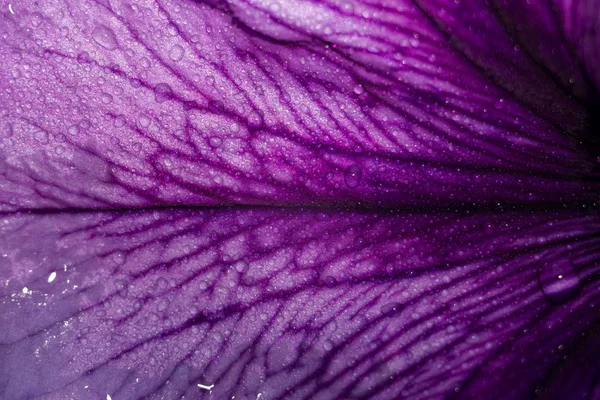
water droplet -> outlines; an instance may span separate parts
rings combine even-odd
[[[179,45],[175,44],[170,50],[169,54],[169,58],[174,61],[179,61],[183,59],[185,52],[183,48]]]
[[[114,121],[114,126],[117,127],[122,127],[125,125],[126,121],[124,116],[122,115],[120,115],[116,117]]]
[[[77,59],[78,62],[82,64],[86,63],[90,63],[92,60],[92,59],[88,52],[84,51],[82,51],[82,52],[78,54]]]
[[[31,24],[33,27],[37,27],[42,24],[43,18],[42,14],[38,12],[35,12],[31,14]]]
[[[36,131],[35,133],[34,131],[34,136],[37,141],[43,144],[47,144],[49,141],[48,135],[46,132],[42,131]]]
[[[173,92],[171,87],[166,83],[160,83],[155,86],[154,90],[155,94],[155,101],[159,103],[162,103],[169,100],[173,98]]]
[[[243,273],[244,272],[248,269],[248,265],[247,263],[243,261],[240,261],[235,264],[235,268],[239,273]]]
[[[143,114],[139,116],[138,121],[139,125],[143,128],[147,128],[150,124],[151,122],[149,117],[144,114]]]
[[[568,300],[578,293],[580,285],[580,279],[575,270],[573,265],[570,260],[561,259],[563,260],[549,260],[542,265],[538,272],[538,280],[544,294],[550,301],[560,303]]]
[[[354,164],[347,168],[344,174],[344,178],[345,182],[348,187],[353,188],[357,187],[360,183],[362,176],[362,171],[358,165]]]
[[[76,125],[71,125],[67,130],[69,134],[73,136],[77,135],[80,131],[80,128]]]
[[[258,110],[259,111],[251,111],[248,115],[248,125],[252,128],[256,129],[261,128],[264,122],[264,118],[263,117],[264,113],[262,111]]]
[[[113,252],[112,258],[113,262],[118,265],[122,265],[125,263],[126,259],[126,255],[122,251],[118,251],[114,253]]]
[[[335,286],[337,282],[336,278],[332,276],[328,276],[324,278],[325,285],[330,288],[335,287]]]
[[[396,316],[400,314],[403,308],[401,303],[395,302],[391,302],[386,304],[381,307],[381,312],[384,316],[388,317],[392,317]]]
[[[116,37],[113,31],[109,28],[103,25],[99,25],[93,29],[91,34],[94,41],[99,45],[104,48],[108,50],[115,50],[118,46],[118,42]]]
[[[11,137],[14,133],[14,129],[12,124],[8,123],[10,124],[6,124],[4,128],[0,133],[2,138],[7,138]]]
[[[353,88],[353,92],[358,95],[360,95],[364,93],[364,89],[361,85],[357,85]]]
[[[169,302],[168,300],[163,298],[163,299],[160,300],[157,305],[157,310],[160,312],[164,312],[167,308],[169,304]]]
[[[333,349],[334,345],[334,344],[331,340],[327,339],[324,343],[324,345],[323,346],[326,351],[331,351]]]
[[[221,146],[223,141],[222,138],[218,137],[211,137],[209,140],[209,145],[214,148],[217,148]]]
[[[161,278],[157,279],[157,285],[159,289],[164,290],[168,288],[168,281],[164,278]]]
[[[114,282],[115,288],[120,296],[122,297],[126,297],[128,292],[128,285],[126,281],[121,279],[119,279]]]
[[[209,104],[209,109],[214,113],[219,114],[223,112],[225,108],[224,103],[218,100],[210,100],[208,106]]]
[[[140,65],[145,68],[149,68],[151,66],[151,62],[145,57],[142,57],[140,60]]]
[[[212,336],[217,343],[222,343],[224,342],[224,338],[222,334],[219,332],[214,332],[212,335]]]
[[[47,283],[52,283],[56,278],[57,274],[54,270],[49,276],[47,280],[49,282]]]
[[[101,99],[102,103],[107,104],[111,103],[113,100],[113,96],[107,93],[103,93],[101,96]]]

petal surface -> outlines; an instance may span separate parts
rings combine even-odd
[[[470,216],[337,211],[327,212],[252,209],[241,211],[162,211],[50,215],[14,215],[4,219],[0,233],[0,379],[0,399],[135,399],[139,398],[242,399],[390,399],[493,398],[500,387],[507,398],[526,398],[568,378],[549,379],[565,357],[578,350],[576,345],[597,319],[598,293],[598,217],[574,212],[546,213],[511,213]]]
[[[595,160],[579,137],[589,129],[590,112],[573,93],[583,91],[581,71],[565,60],[568,52],[561,51],[551,68],[519,46],[488,2],[404,1],[357,2],[269,1],[194,2],[190,1],[24,1],[14,5],[4,0],[0,2],[1,121],[0,202],[3,210],[250,204],[297,205],[441,206],[471,204],[541,204],[596,200]],[[572,91],[562,86],[570,71],[577,77]]]

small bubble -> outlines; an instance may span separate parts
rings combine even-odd
[[[362,95],[364,92],[364,87],[363,89],[362,85],[356,85],[355,87],[354,85],[353,92],[357,95]]]

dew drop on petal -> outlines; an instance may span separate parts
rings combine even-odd
[[[175,44],[177,45],[172,46],[169,52],[169,58],[174,61],[179,61],[183,59],[185,51],[184,50],[182,46]]]
[[[78,63],[82,64],[86,63],[90,63],[92,60],[92,59],[89,53],[85,51],[82,51],[82,52],[78,54],[77,59]]]
[[[173,98],[173,92],[171,87],[166,83],[159,83],[155,86],[154,90],[155,94],[155,101],[158,103],[162,103],[169,100]]]
[[[248,125],[252,128],[257,129],[262,127],[264,122],[264,114],[262,111],[258,110],[259,111],[251,111],[248,116]]]
[[[139,116],[138,121],[139,125],[143,128],[147,128],[150,124],[151,122],[149,117],[144,114],[143,114]]]
[[[151,61],[144,57],[143,56],[140,60],[140,65],[145,68],[149,68],[151,65]]]
[[[128,286],[126,281],[121,279],[117,279],[114,283],[115,288],[120,296],[122,297],[126,297],[128,292]]]
[[[124,116],[122,115],[120,115],[116,117],[114,121],[114,126],[117,127],[122,127],[125,125],[126,121]]]
[[[92,39],[99,45],[104,48],[108,50],[115,50],[118,46],[118,42],[116,37],[113,31],[109,28],[103,25],[99,25],[92,30]]]
[[[568,300],[575,296],[579,291],[580,285],[580,279],[571,261],[569,260],[555,260],[544,263],[538,271],[538,278],[540,286],[544,294],[550,301],[560,303]]]
[[[103,104],[108,104],[112,102],[113,100],[113,96],[107,93],[103,93],[101,96],[101,100]]]
[[[31,24],[33,27],[37,27],[40,26],[43,20],[43,18],[42,14],[38,12],[35,12],[31,14]]]
[[[396,316],[400,314],[403,308],[401,304],[397,302],[389,302],[391,303],[384,304],[381,308],[381,314],[387,317],[392,317]]]
[[[327,339],[324,343],[324,349],[327,351],[331,351],[333,349],[334,345],[334,344],[331,340]]]
[[[217,148],[221,146],[223,141],[222,138],[218,137],[211,137],[209,140],[209,145],[214,148]]]
[[[6,124],[0,133],[0,138],[8,138],[12,136],[14,132],[14,129],[12,124]]]
[[[163,279],[162,277],[157,280],[157,285],[159,289],[163,290],[167,289],[169,285],[168,286],[168,282],[164,277]]]
[[[70,125],[67,130],[69,134],[73,136],[77,135],[80,131],[79,127],[76,125]]]
[[[34,131],[34,136],[37,141],[43,144],[45,144],[49,143],[49,138],[47,133],[43,131],[36,131],[35,133]]]
[[[336,286],[337,282],[336,278],[332,276],[328,276],[324,278],[324,282],[327,287],[331,288]]]
[[[118,252],[113,253],[112,258],[113,262],[118,265],[122,265],[124,264],[126,260],[126,256],[124,252],[120,251],[116,251]]]
[[[248,264],[244,261],[240,261],[235,264],[235,269],[240,273],[241,273],[245,272],[248,268]]]
[[[360,183],[362,176],[362,171],[358,165],[354,164],[347,168],[344,174],[344,178],[345,182],[348,187],[353,188],[357,187]]]

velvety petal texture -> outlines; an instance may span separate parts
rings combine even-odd
[[[191,1],[26,1],[13,4],[2,0],[0,27],[2,154],[0,161],[1,209],[94,208],[139,207],[162,205],[215,205],[234,204],[414,206],[448,204],[551,203],[596,200],[595,159],[578,138],[589,128],[589,110],[570,94],[585,83],[584,72],[568,51],[557,51],[554,70],[543,66],[544,52],[532,55],[520,44],[491,2],[409,1],[348,2],[270,1],[195,2]],[[539,19],[541,25],[560,26],[549,21]],[[575,84],[565,87],[572,74]]]
[[[600,242],[598,147],[600,69],[599,2],[595,0],[84,0],[0,0],[0,400],[129,399],[307,400],[352,399],[456,399],[526,398],[569,399],[600,398],[599,268]]]
[[[493,398],[500,386],[506,398],[523,398],[544,390],[555,365],[568,355],[597,314],[600,287],[593,277],[598,271],[598,217],[572,212],[472,216],[359,212],[326,212],[254,209],[234,212],[228,211],[161,211],[52,215],[14,215],[3,220],[0,241],[2,274],[0,282],[0,399],[106,399],[177,399],[181,398],[248,399],[388,399],[392,398],[435,399],[455,394],[459,398]]]

